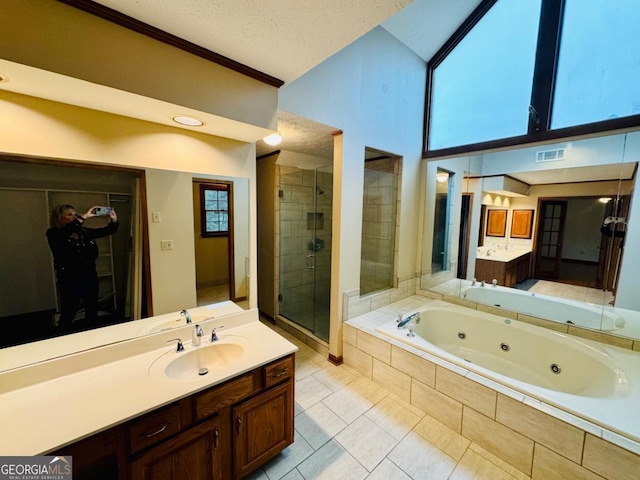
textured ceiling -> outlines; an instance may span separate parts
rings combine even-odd
[[[286,112],[278,111],[278,129],[283,138],[283,142],[277,146],[271,146],[262,141],[256,142],[256,152],[257,156],[265,155],[276,150],[286,150],[294,152],[307,154],[331,160],[333,159],[333,133],[336,129],[326,125],[301,117]]]
[[[188,0],[95,0],[96,2],[284,81],[291,82],[375,27],[381,25],[426,61],[436,52],[482,0],[333,0]],[[332,127],[320,124],[283,112],[278,113],[278,131],[283,135],[283,142],[274,148],[261,141],[256,142],[258,156],[280,149],[332,159],[333,151]]]
[[[246,65],[287,82],[294,80],[376,26],[411,2],[410,0],[165,0],[97,0],[96,2]]]

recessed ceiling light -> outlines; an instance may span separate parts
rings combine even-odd
[[[0,74],[0,83],[8,82],[9,80],[9,78],[5,75],[1,73]]]
[[[173,121],[182,125],[196,127],[202,126],[206,123],[204,121],[196,117],[184,115],[176,115],[172,117]]]
[[[598,199],[599,202],[605,204],[612,200],[612,198],[610,197],[602,197]]]
[[[445,181],[446,183],[449,178],[449,173],[445,172],[439,172],[436,174],[436,178],[437,182],[444,183]]]
[[[280,144],[282,140],[282,136],[277,133],[275,133],[263,138],[263,141],[269,145],[275,146],[276,145]]]

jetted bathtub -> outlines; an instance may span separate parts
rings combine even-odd
[[[491,382],[474,380],[493,388],[489,383],[499,384],[508,389],[536,399],[640,443],[640,418],[630,415],[640,404],[640,353],[599,343],[517,321],[439,301],[433,301],[420,311],[420,320],[415,326],[414,337],[410,336],[412,328],[398,329],[396,320],[392,320],[377,327],[377,332],[422,351],[425,359],[473,379],[481,377]]]
[[[565,334],[493,315],[466,309],[439,307],[433,307],[420,311],[420,320],[415,325],[415,336],[411,337],[409,328],[399,329],[395,321],[384,324],[376,330],[427,352],[436,353],[443,351],[462,360],[459,364],[466,368],[476,365],[494,373],[542,388],[575,395],[601,398],[624,395],[628,390],[627,375],[621,363],[605,352]]]
[[[484,287],[476,285],[463,288],[461,292],[462,297],[470,301],[503,308],[525,314],[561,323],[574,325],[597,330],[612,331],[623,328],[626,324],[625,319],[608,307],[574,301],[505,287],[485,285]]]

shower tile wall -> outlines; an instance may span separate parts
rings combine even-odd
[[[279,313],[312,331],[315,330],[314,320],[319,305],[329,311],[330,285],[330,277],[332,174],[313,170],[304,170],[292,167],[279,166],[279,188],[281,192],[279,200],[279,254],[280,292]],[[315,239],[324,240],[324,248],[315,253],[315,269],[307,268],[308,256],[313,253],[309,243]]]
[[[397,193],[399,162],[396,158],[370,161],[366,162],[364,176],[363,215],[360,290],[361,295],[393,287],[396,229]]]

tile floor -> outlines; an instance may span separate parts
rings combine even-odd
[[[228,284],[211,287],[197,289],[197,306],[203,306],[222,301],[229,300],[229,293]],[[237,305],[246,310],[249,309],[249,304],[248,299],[244,301],[236,302]]]
[[[528,291],[532,293],[544,294],[579,301],[600,305],[609,305],[614,298],[612,292],[603,290],[575,285],[542,280],[538,280]]]
[[[295,443],[247,478],[254,480],[308,480],[315,479],[338,480],[408,480],[412,479],[489,480],[528,479],[528,477],[447,427],[346,366],[335,366],[302,342],[277,327],[265,322],[269,326],[299,347],[296,358],[295,415]]]

